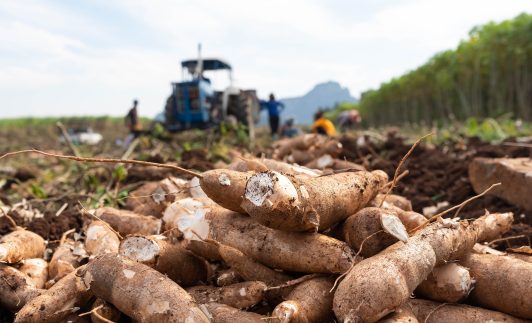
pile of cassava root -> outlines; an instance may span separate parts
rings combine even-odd
[[[306,322],[525,322],[532,319],[532,256],[498,251],[482,243],[495,240],[510,229],[513,219],[512,213],[488,213],[474,220],[437,217],[431,220],[414,211],[406,198],[391,194],[392,180],[382,171],[367,171],[359,165],[336,159],[341,147],[336,140],[311,135],[276,142],[273,159],[246,157],[238,158],[224,168],[206,171],[191,180],[174,177],[147,183],[130,193],[125,210],[106,207],[95,209],[80,208],[85,222],[80,232],[66,232],[49,259],[43,259],[47,242],[40,236],[19,226],[0,238],[0,308],[16,313],[14,322],[231,322]]]

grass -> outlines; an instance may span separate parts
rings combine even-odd
[[[59,121],[65,124],[85,124],[98,125],[105,124],[114,125],[118,124],[122,125],[124,121],[123,117],[101,116],[73,116],[71,117],[32,117],[12,118],[0,119],[0,127],[17,127],[40,126],[54,126]],[[141,122],[146,123],[150,122],[152,120],[141,116]]]

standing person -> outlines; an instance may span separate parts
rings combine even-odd
[[[140,135],[142,126],[141,125],[138,118],[138,113],[137,108],[138,104],[138,100],[135,99],[133,102],[133,106],[128,112],[128,113],[125,118],[125,124],[128,129],[129,129],[129,133],[124,143],[125,146],[128,146],[131,141],[136,138]]]
[[[330,136],[335,136],[336,134],[336,130],[334,125],[329,119],[325,118],[323,111],[317,111],[314,117],[314,124],[312,125],[312,129],[313,133],[316,133],[325,135]]]
[[[271,137],[275,140],[277,136],[280,119],[280,113],[284,110],[285,106],[282,102],[276,101],[275,97],[273,93],[271,93],[268,101],[260,100],[261,109],[266,109],[268,110],[270,129],[271,127]]]
[[[358,111],[354,109],[351,110],[347,110],[340,113],[337,119],[337,122],[340,129],[345,130],[361,123],[361,117]]]

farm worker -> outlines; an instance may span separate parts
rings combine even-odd
[[[361,117],[358,111],[354,109],[353,110],[349,110],[341,112],[338,117],[337,121],[340,129],[346,129],[351,127],[361,122]]]
[[[293,118],[289,118],[289,119],[285,121],[280,130],[281,136],[282,137],[294,137],[299,135],[300,134],[300,130],[294,126],[294,120]]]
[[[138,100],[135,99],[133,102],[133,106],[129,111],[125,118],[125,122],[130,132],[130,134],[132,134],[136,137],[139,135],[142,127],[138,119],[138,111],[137,113]]]
[[[133,106],[128,112],[128,113],[125,118],[125,123],[126,125],[129,130],[129,134],[126,139],[124,143],[125,146],[128,146],[131,141],[140,135],[142,128],[142,126],[139,121],[138,116],[137,108],[138,104],[138,100],[135,99],[133,102]]]
[[[324,135],[331,136],[335,136],[336,134],[336,130],[334,124],[328,119],[324,117],[324,115],[323,111],[317,111],[314,117],[314,124],[312,125],[312,129],[313,133],[323,134]]]
[[[286,108],[282,102],[276,101],[275,97],[273,93],[271,93],[268,101],[260,100],[261,109],[267,109],[269,117],[269,124],[270,126],[272,139],[276,139],[278,131],[281,112]]]

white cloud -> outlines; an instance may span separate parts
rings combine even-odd
[[[0,14],[8,18],[0,21],[0,94],[9,104],[9,109],[1,108],[0,117],[36,113],[43,114],[102,113],[121,114],[134,96],[141,100],[141,112],[152,115],[161,109],[169,92],[169,82],[180,79],[179,60],[195,55],[197,41],[203,42],[204,55],[225,57],[232,63],[238,85],[248,88],[257,88],[262,96],[274,90],[280,97],[300,95],[320,81],[336,80],[349,87],[354,95],[422,64],[437,51],[455,47],[473,26],[492,20],[508,19],[524,11],[532,11],[532,2],[521,0],[498,1],[494,0],[446,1],[428,0],[372,1],[371,5],[365,3],[334,1],[275,0],[269,1],[230,0],[224,1],[128,0],[112,1],[97,0],[89,3],[98,8],[79,10],[56,3],[52,5],[34,1],[5,1],[0,4]]]

